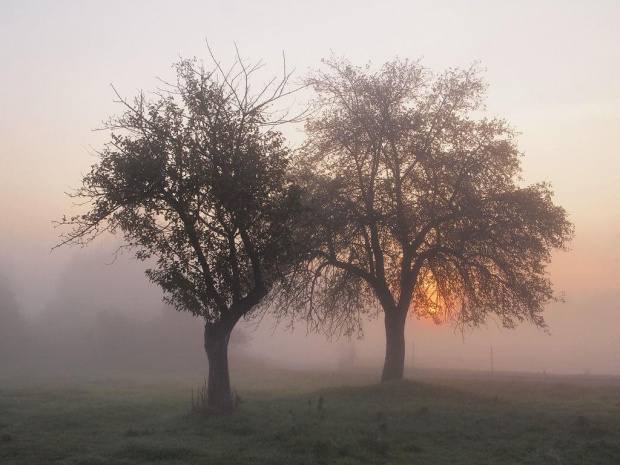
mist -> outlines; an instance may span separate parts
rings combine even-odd
[[[0,463],[289,464],[620,463],[620,111],[620,4],[619,0],[417,1],[144,0],[95,2],[68,0],[0,0]],[[335,294],[311,293],[317,316],[341,329],[351,322],[329,320],[352,314],[366,288],[382,298],[376,314],[366,308],[359,334],[324,334],[301,318],[309,307],[257,308],[257,300],[270,301],[285,275],[301,301],[324,282]],[[356,152],[374,156],[366,178],[382,193],[368,202]],[[132,240],[155,253],[141,262],[124,246]],[[90,235],[92,223],[105,229],[118,211],[117,234]],[[406,315],[403,369],[402,317],[408,304],[436,319]],[[478,327],[459,327],[441,310],[458,312]],[[165,287],[177,293],[177,307],[202,313],[209,321],[167,303]],[[149,267],[160,270],[157,286],[144,273]],[[380,273],[386,258],[404,266]],[[320,258],[298,268],[300,256]],[[409,295],[408,274],[420,292]],[[111,131],[120,136],[106,153]],[[453,229],[439,232],[447,218]],[[403,198],[412,214],[402,214]]]
[[[300,6],[278,1],[242,6],[234,2],[182,2],[176,6],[163,2],[132,2],[120,18],[116,3],[79,8],[71,3],[9,2],[0,5],[1,58],[10,66],[3,75],[2,98],[4,110],[0,116],[0,215],[0,272],[2,276],[2,366],[27,372],[120,367],[124,362],[162,372],[170,365],[206,369],[201,320],[163,306],[161,292],[143,276],[144,265],[122,255],[111,265],[116,238],[106,238],[94,249],[51,250],[61,233],[51,222],[78,211],[65,195],[97,159],[90,148],[100,149],[108,134],[91,131],[118,110],[110,82],[126,97],[139,88],[150,89],[171,76],[169,65],[182,56],[206,57],[205,36],[216,55],[225,59],[234,55],[234,42],[250,59],[265,59],[265,75],[278,75],[283,50],[289,67],[301,77],[333,51],[359,63],[381,63],[394,57],[417,59],[436,70],[479,62],[487,69],[489,111],[506,117],[520,133],[524,182],[552,181],[556,202],[568,211],[577,231],[569,252],[555,253],[549,270],[556,291],[564,294],[565,302],[551,304],[546,312],[549,334],[522,323],[514,330],[498,329],[494,322],[462,334],[449,325],[435,326],[429,321],[409,318],[406,335],[408,367],[490,370],[492,349],[494,370],[619,375],[620,222],[617,142],[620,58],[617,53],[619,8],[617,2],[569,2],[560,9],[555,2],[524,2],[510,6],[484,1],[468,7],[459,2],[398,4],[396,14],[378,3],[364,5],[320,2]],[[350,344],[355,344],[356,364],[377,367],[382,364],[384,339],[382,318],[364,322],[364,339],[328,341],[321,334],[307,334],[304,322],[296,322],[292,333],[286,320],[277,324],[267,316],[258,327],[242,320],[239,328],[251,338],[242,354],[291,366],[334,369]],[[285,135],[294,147],[304,138],[297,128],[286,128]]]
[[[208,366],[203,344],[203,320],[184,312],[179,312],[162,301],[163,293],[144,276],[145,263],[134,260],[128,254],[115,256],[115,241],[105,241],[97,247],[71,251],[70,255],[45,281],[24,276],[24,271],[36,268],[35,261],[4,262],[0,282],[0,365],[3,377],[20,376],[127,376],[140,374],[163,377],[186,376],[205,376]],[[501,328],[490,318],[483,327],[460,331],[450,324],[438,325],[429,320],[409,316],[406,331],[406,370],[462,370],[580,375],[620,375],[620,338],[616,337],[620,292],[614,288],[568,287],[575,278],[570,271],[560,269],[562,276],[557,287],[565,286],[564,301],[552,304],[545,315],[550,331],[545,332],[525,323],[512,330]],[[239,323],[231,336],[230,351],[233,379],[236,366],[251,364],[306,370],[342,371],[355,368],[378,373],[383,362],[385,338],[381,315],[366,320],[361,336],[327,339],[324,334],[309,333],[305,322],[290,320],[275,321],[267,311]]]

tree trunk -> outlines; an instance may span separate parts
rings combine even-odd
[[[227,415],[232,413],[233,409],[233,403],[231,393],[227,351],[231,330],[221,323],[205,323],[204,344],[209,363],[208,387],[207,396],[207,406],[216,413]]]
[[[405,352],[405,323],[407,312],[402,312],[394,308],[392,311],[385,311],[386,347],[386,353],[383,371],[381,381],[402,380],[404,372]]]

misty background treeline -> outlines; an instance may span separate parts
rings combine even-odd
[[[143,277],[146,265],[124,255],[114,256],[115,244],[103,242],[99,247],[78,251],[57,274],[49,276],[49,282],[25,282],[22,274],[10,272],[14,267],[9,260],[0,263],[0,377],[25,376],[29,377],[146,375],[165,376],[205,376],[208,367],[203,342],[204,321],[186,312],[179,312],[162,301],[163,294],[159,288]],[[299,346],[290,348],[290,339],[300,339],[303,347],[305,329],[299,326],[293,335],[286,322],[274,328],[274,320],[257,315],[257,319],[245,321],[233,331],[229,346],[232,366],[267,363],[302,368],[314,367],[329,368],[342,366],[342,359],[351,356],[352,342],[345,339],[329,343],[322,337],[314,336],[315,347],[311,354]]]
[[[144,266],[123,255],[112,264],[114,246],[77,251],[61,270],[48,276],[53,284],[25,279],[24,263],[7,260],[0,263],[0,376],[69,376],[146,374],[161,376],[172,375],[201,376],[206,374],[207,362],[202,342],[203,321],[163,305],[161,291],[142,276]],[[415,342],[415,367],[478,370],[490,370],[490,346],[494,348],[494,370],[558,373],[582,375],[593,374],[620,375],[620,338],[609,337],[618,330],[614,326],[620,295],[614,292],[594,292],[576,296],[569,292],[566,303],[551,305],[548,314],[552,335],[547,335],[528,325],[502,332],[492,326],[461,335],[448,325],[437,326],[428,321],[411,320],[408,327],[407,368],[412,369],[412,343]],[[297,325],[292,333],[285,323],[275,328],[268,315],[257,328],[252,322],[243,322],[233,333],[230,350],[233,373],[241,364],[266,362],[293,368],[315,368],[339,370],[350,355],[351,347],[355,346],[355,366],[381,366],[383,334],[380,318],[366,323],[364,339],[352,341],[345,339],[329,341],[319,335],[307,335],[304,325]]]
[[[3,269],[0,275],[0,369],[4,375],[81,375],[113,373],[160,374],[186,372],[202,373],[205,363],[204,351],[200,345],[202,325],[198,319],[188,314],[177,312],[171,307],[161,303],[161,294],[155,286],[135,279],[135,271],[127,261],[121,260],[114,264],[102,267],[95,266],[98,259],[102,263],[111,262],[111,256],[100,252],[75,261],[57,277],[56,295],[37,313],[22,308],[11,282],[10,273]],[[234,354],[242,354],[248,346],[249,335],[239,329],[231,338],[231,348]],[[33,289],[38,285],[31,282]]]

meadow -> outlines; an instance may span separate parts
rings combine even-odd
[[[586,382],[569,378],[503,376],[413,373],[413,378],[403,382],[377,384],[377,370],[346,373],[293,371],[252,365],[233,370],[233,381],[242,402],[231,418],[206,417],[191,412],[191,390],[199,387],[203,380],[179,377],[162,377],[9,379],[0,380],[0,464],[24,464],[259,464],[620,464],[620,384],[617,379],[606,382]]]

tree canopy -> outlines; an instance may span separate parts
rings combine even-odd
[[[300,176],[308,190],[308,201],[315,213],[313,234],[304,240],[314,247],[308,273],[301,281],[306,291],[305,308],[318,316],[319,323],[334,332],[349,318],[359,318],[364,300],[373,299],[385,313],[387,346],[383,379],[402,378],[404,359],[404,321],[409,312],[439,320],[450,318],[462,327],[482,324],[492,314],[507,328],[525,319],[544,329],[543,309],[555,297],[546,268],[554,249],[564,250],[574,231],[564,209],[553,204],[550,184],[542,183],[526,186],[520,177],[520,157],[515,132],[505,119],[481,117],[486,86],[476,66],[464,70],[454,69],[436,76],[416,62],[395,60],[377,69],[355,67],[345,60],[331,59],[306,80],[316,93],[315,112],[306,125],[307,141],[299,157],[303,166]]]
[[[112,131],[111,140],[99,154],[99,161],[82,180],[82,186],[71,195],[89,204],[88,213],[62,219],[61,224],[73,227],[63,238],[62,244],[86,244],[106,231],[123,233],[127,247],[141,260],[154,258],[157,264],[147,271],[147,276],[165,291],[166,299],[179,310],[188,311],[205,319],[205,347],[210,360],[209,392],[210,402],[222,404],[225,411],[231,409],[226,350],[231,330],[240,318],[248,315],[261,301],[275,282],[287,273],[287,268],[296,255],[289,229],[298,208],[299,192],[286,177],[289,151],[281,134],[274,129],[275,120],[270,105],[287,94],[288,74],[253,93],[249,83],[258,66],[249,66],[240,58],[231,69],[225,70],[214,60],[213,70],[207,70],[195,60],[185,60],[175,65],[177,82],[157,91],[153,100],[142,93],[131,102],[119,97],[125,112],[107,121],[106,128]],[[223,383],[221,389],[212,384],[218,379]]]

